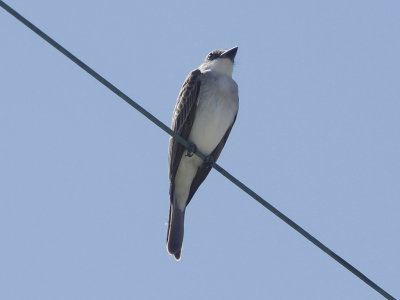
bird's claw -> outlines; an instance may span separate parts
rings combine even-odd
[[[190,157],[194,156],[193,155],[197,150],[197,146],[195,144],[191,143],[190,142],[189,148],[188,146],[187,152],[185,156]]]

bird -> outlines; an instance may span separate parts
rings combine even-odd
[[[167,251],[179,261],[181,257],[184,231],[185,210],[197,190],[212,169],[212,163],[216,162],[225,144],[235,122],[239,107],[238,85],[232,78],[234,61],[239,47],[234,47],[228,50],[215,50],[209,53],[202,64],[196,69],[190,72],[181,87],[173,113],[171,129],[190,143],[188,150],[178,142],[175,138],[171,137],[169,143],[169,155],[170,205],[167,239]],[[204,161],[193,153],[198,151],[207,156]]]

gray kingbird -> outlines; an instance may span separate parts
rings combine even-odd
[[[172,130],[191,143],[192,149],[188,150],[173,138],[170,138],[169,151],[170,206],[169,221],[167,237],[167,248],[169,253],[175,256],[176,260],[180,259],[184,233],[184,219],[186,207],[201,184],[209,173],[212,167],[211,161],[217,160],[225,144],[237,116],[239,104],[237,83],[232,79],[233,65],[238,47],[227,50],[214,50],[208,55],[198,69],[192,71],[185,80],[179,94],[173,114]],[[193,154],[196,149],[209,157],[205,161]]]

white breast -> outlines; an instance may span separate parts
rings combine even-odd
[[[207,74],[202,82],[197,105],[196,113],[189,140],[195,144],[200,151],[206,155],[210,155],[219,143],[232,123],[238,110],[238,89],[236,84],[230,76],[226,76]]]

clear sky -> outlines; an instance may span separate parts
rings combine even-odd
[[[239,46],[233,78],[239,83],[240,107],[237,121],[219,161],[221,165],[396,297],[400,297],[400,38],[399,1],[191,1],[7,0],[9,4],[168,125],[179,89],[187,73],[197,67],[211,50]],[[167,149],[168,136],[7,13],[0,8],[0,299],[14,300],[97,299],[384,299],[373,290],[213,170],[187,208],[183,259],[177,263],[166,251],[165,244],[169,206]]]

